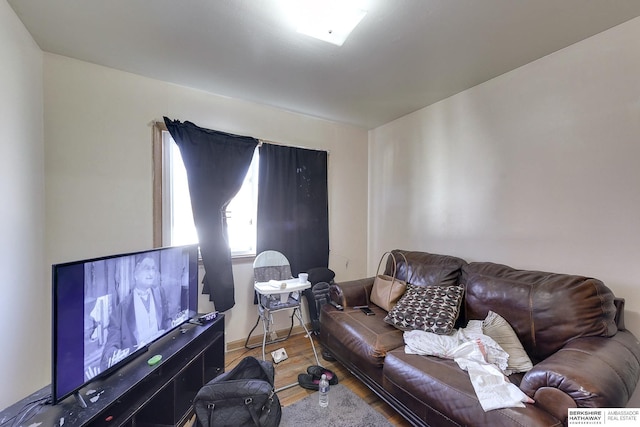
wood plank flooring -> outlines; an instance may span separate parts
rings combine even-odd
[[[266,347],[266,360],[272,360],[270,352],[284,347],[289,357],[275,366],[275,387],[278,389],[296,382],[298,374],[305,373],[308,366],[316,364],[309,340],[304,333],[299,333],[280,343],[273,344]],[[330,362],[323,359],[320,353],[321,347],[318,341],[314,338],[320,364],[336,373],[340,382],[382,414],[395,426],[407,427],[411,425],[393,409],[358,380],[345,368],[339,362]],[[262,359],[262,347],[250,350],[243,347],[226,352],[225,367],[227,372],[237,365],[245,356],[252,356]],[[288,406],[315,392],[296,386],[279,391],[278,396],[282,405]]]

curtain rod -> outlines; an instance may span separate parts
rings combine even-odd
[[[258,147],[262,146],[263,144],[267,144],[276,145],[294,148],[310,150],[317,151],[323,151],[327,153],[327,154],[331,154],[329,150],[322,149],[312,148],[301,146],[292,145],[284,143],[271,141],[262,139],[258,139],[259,143],[258,142]]]
[[[253,138],[258,140],[258,148],[263,144],[269,144],[282,146],[294,148],[304,149],[318,151],[325,151],[329,155],[331,150],[324,150],[315,148],[311,148],[302,146],[297,146],[284,143],[267,140],[253,137]],[[164,121],[154,120],[152,123],[157,126],[166,131],[166,126]]]

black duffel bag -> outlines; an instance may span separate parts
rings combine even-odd
[[[198,420],[203,427],[240,426],[275,427],[279,425],[282,412],[279,399],[274,389],[274,368],[271,362],[261,361],[253,357],[246,357],[233,369],[216,377],[200,389],[195,398],[194,403],[195,412]]]

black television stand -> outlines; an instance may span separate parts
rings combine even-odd
[[[78,391],[76,396],[70,396],[55,405],[41,402],[50,402],[51,387],[47,386],[0,412],[0,420],[7,420],[7,425],[26,426],[39,423],[43,426],[140,427],[188,426],[194,418],[193,399],[202,386],[224,371],[224,315],[220,315],[214,320],[200,325],[186,324],[150,345],[148,350],[107,377],[93,382]],[[162,354],[162,360],[153,367],[147,363],[150,355]]]

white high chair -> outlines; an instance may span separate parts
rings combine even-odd
[[[261,319],[263,324],[262,357],[265,361],[265,346],[284,341],[290,337],[293,328],[295,316],[309,338],[317,364],[320,365],[312,337],[302,319],[300,308],[301,303],[300,299],[302,290],[310,288],[310,282],[301,283],[298,279],[292,277],[289,261],[283,254],[277,251],[269,250],[257,255],[254,261],[254,286],[258,299],[258,319],[249,333],[244,346],[249,349],[258,348],[260,344],[249,345],[249,340]],[[291,325],[286,336],[268,340],[267,337],[271,335],[271,328],[273,324],[273,313],[291,308]]]

